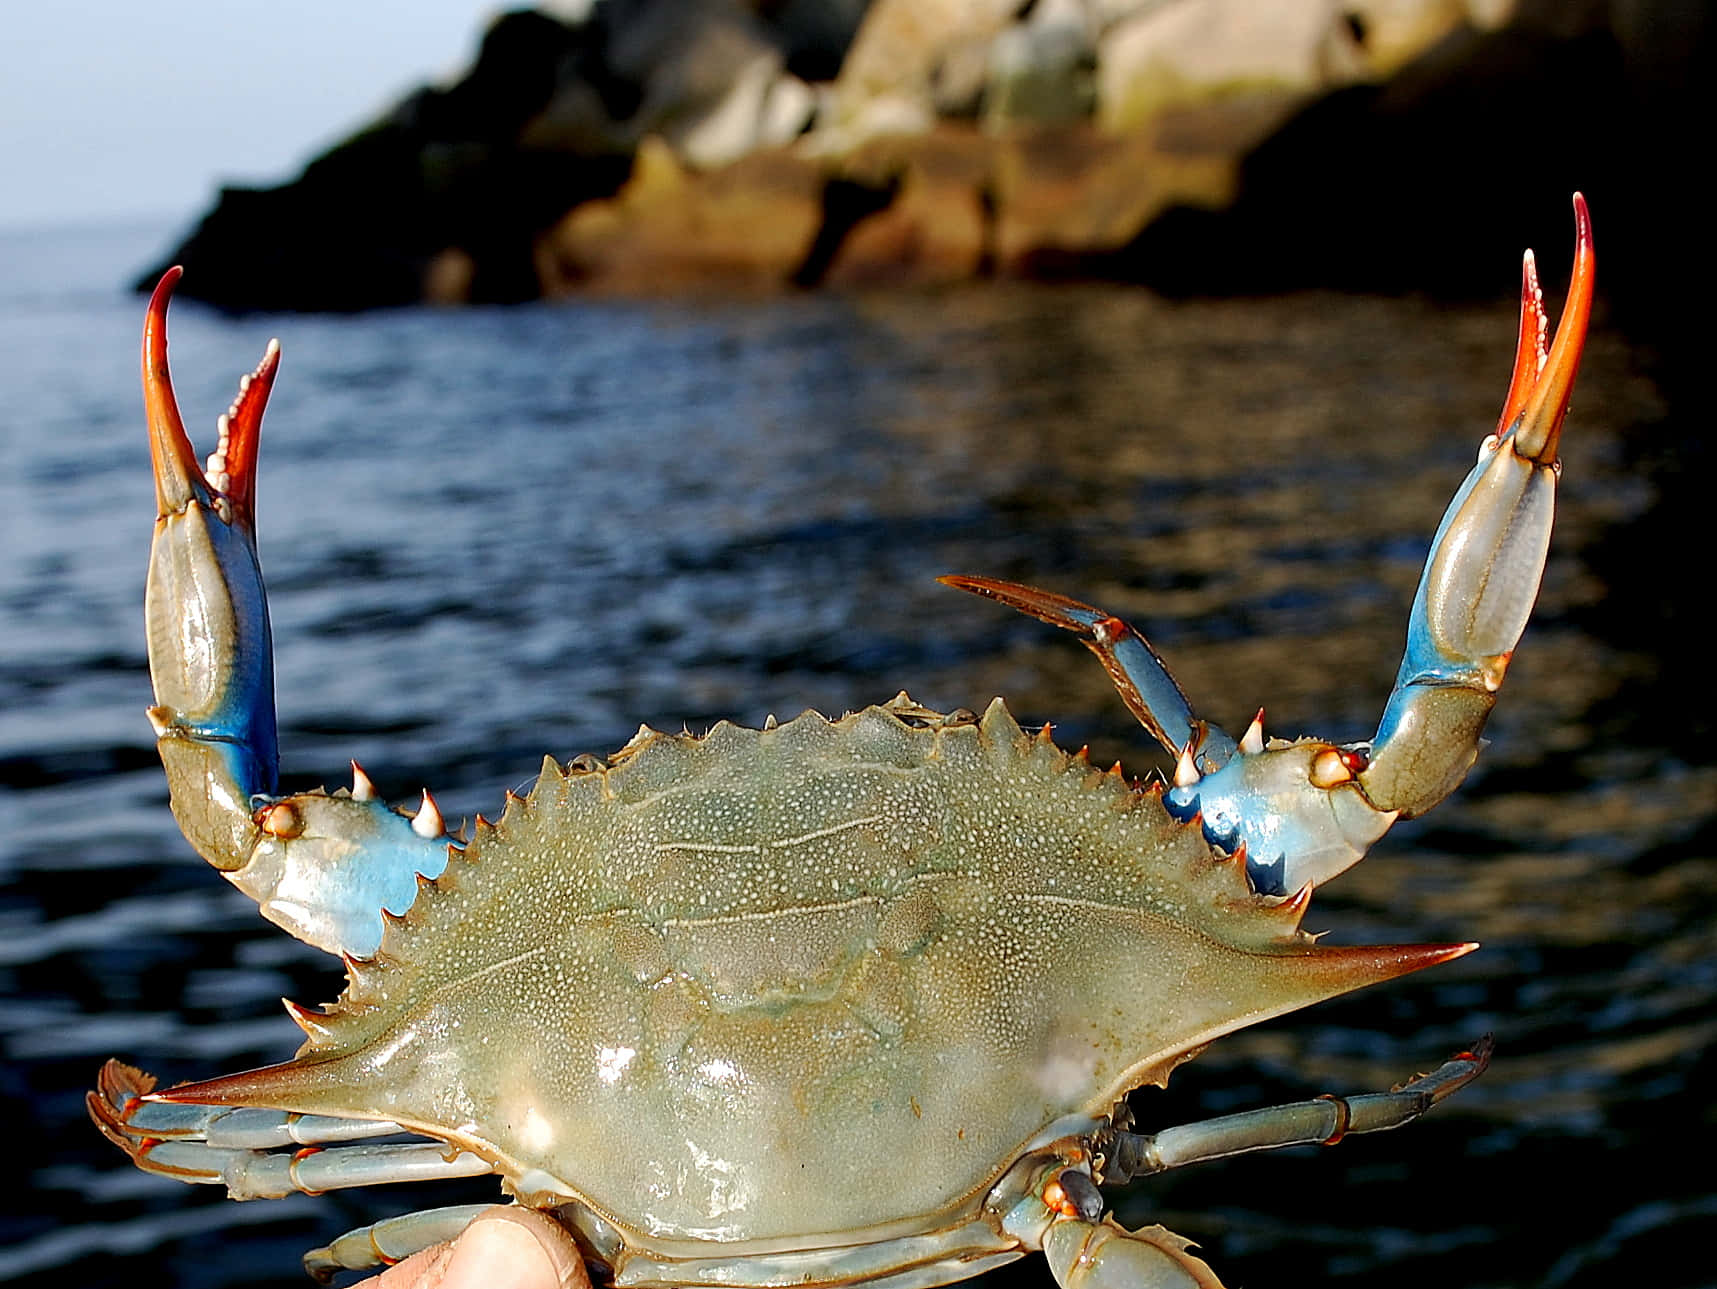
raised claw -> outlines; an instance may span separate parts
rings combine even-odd
[[[1545,349],[1546,320],[1530,251],[1523,267],[1522,310],[1513,374],[1497,433],[1486,439],[1477,464],[1457,492],[1437,531],[1409,619],[1407,651],[1373,743],[1340,745],[1314,740],[1268,743],[1257,720],[1239,743],[1197,717],[1163,662],[1136,629],[1100,609],[1039,588],[979,577],[947,576],[942,582],[993,599],[1078,635],[1105,666],[1127,706],[1178,761],[1163,804],[1184,821],[1198,820],[1211,844],[1246,857],[1247,872],[1259,893],[1284,896],[1324,882],[1358,861],[1398,817],[1419,814],[1444,798],[1460,782],[1478,755],[1480,733],[1536,597],[1553,521],[1558,444],[1585,338],[1592,300],[1594,259],[1590,218],[1582,195],[1574,194],[1577,238],[1573,279],[1553,348]]]
[[[1459,784],[1478,755],[1480,734],[1536,599],[1554,518],[1560,436],[1583,349],[1592,301],[1595,264],[1591,224],[1584,197],[1574,194],[1577,237],[1572,279],[1553,347],[1544,350],[1545,319],[1530,252],[1524,262],[1521,315],[1514,370],[1498,433],[1484,440],[1477,463],[1452,500],[1437,530],[1410,614],[1406,649],[1393,691],[1372,745],[1371,764],[1359,781],[1374,804],[1410,817],[1434,806]]]
[[[278,757],[270,630],[265,589],[256,550],[255,485],[261,420],[279,363],[279,343],[271,341],[257,369],[241,379],[238,397],[218,422],[219,440],[206,465],[198,462],[173,393],[167,354],[166,312],[180,269],[165,273],[148,305],[142,343],[142,378],[158,506],[146,597],[148,651],[156,704],[150,712],[177,822],[199,854],[259,902],[263,914],[307,942],[337,954],[366,959],[380,948],[384,912],[402,916],[416,899],[418,877],[433,879],[445,869],[450,850],[441,816],[427,792],[415,819],[386,808],[356,764],[351,794],[311,793],[275,799]]]
[[[188,839],[205,859],[225,872],[242,865],[255,839],[251,797],[274,790],[278,770],[269,618],[255,542],[254,487],[260,424],[278,363],[279,345],[271,343],[258,367],[241,384],[239,396],[220,422],[220,440],[206,470],[197,460],[173,394],[167,355],[166,313],[180,269],[165,273],[150,300],[142,340],[142,377],[158,506],[146,594],[148,654],[156,704],[150,711],[177,818]]]

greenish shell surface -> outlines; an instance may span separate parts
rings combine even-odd
[[[1140,788],[1022,732],[998,699],[980,721],[910,720],[900,700],[831,722],[813,713],[763,732],[722,724],[702,738],[643,733],[604,770],[571,773],[549,761],[530,795],[511,803],[388,930],[376,960],[352,964],[349,986],[293,1062],[219,1081],[222,1099],[293,1110],[395,1120],[495,1160],[516,1188],[577,1199],[639,1245],[698,1240],[804,1247],[931,1229],[976,1212],[988,1188],[1048,1126],[1070,1115],[1104,1116],[1128,1089],[1164,1078],[1173,1066],[1219,1034],[1401,972],[1388,950],[1321,949],[1297,929],[1301,908],[1253,895],[1239,865],[1166,813],[1155,788]]]

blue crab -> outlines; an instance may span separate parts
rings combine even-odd
[[[1232,1030],[1468,953],[1474,944],[1335,948],[1299,929],[1313,890],[1359,860],[1395,819],[1430,809],[1463,779],[1536,595],[1552,525],[1558,443],[1586,332],[1595,270],[1589,217],[1576,194],[1576,268],[1553,347],[1529,251],[1513,377],[1500,420],[1439,526],[1409,617],[1407,651],[1376,735],[1367,743],[1267,739],[1258,719],[1236,740],[1199,718],[1143,636],[1119,619],[1062,595],[979,577],[944,579],[1079,634],[1145,727],[1177,759],[1171,782],[1134,783],[1023,731],[998,698],[981,714],[926,710],[904,695],[832,722],[812,713],[758,730],[720,724],[701,737],[641,731],[608,760],[546,761],[533,789],[459,841],[426,791],[414,812],[388,807],[356,764],[350,789],[278,795],[270,633],[252,519],[258,431],[280,349],[245,378],[206,466],[196,462],[170,387],[164,321],[177,270],[157,287],[144,323],[143,380],[159,502],[146,609],[156,733],[176,816],[192,846],[291,934],[344,958],[347,988],[326,1010],[286,1004],[305,1041],[289,1062],[162,1090],[136,1069],[110,1060],[88,1102],[96,1124],[143,1169],[252,1198],[421,1178],[498,1174],[515,1201],[553,1214],[617,1286],[757,1286],[858,1284],[928,1289],[1041,1250],[1063,1289],[1183,1289],[1220,1283],[1184,1240],[1160,1226],[1128,1231],[1106,1216],[1101,1186],[1203,1159],[1403,1125],[1483,1071],[1487,1043],[1392,1091],[1273,1107],[1146,1134],[1134,1133],[1123,1100]],[[321,1276],[395,1260],[463,1228],[474,1208],[413,1213],[352,1232],[305,1258]]]

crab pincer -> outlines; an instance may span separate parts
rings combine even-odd
[[[1547,557],[1560,467],[1558,448],[1584,346],[1593,298],[1595,258],[1590,217],[1583,195],[1574,194],[1577,235],[1572,278],[1553,345],[1545,347],[1546,321],[1531,251],[1523,259],[1521,310],[1514,369],[1496,433],[1483,440],[1478,460],[1454,496],[1438,528],[1410,611],[1406,650],[1386,710],[1372,742],[1371,765],[1359,778],[1365,791],[1379,806],[1412,817],[1437,804],[1460,783],[1478,755],[1481,733],[1534,604]]]
[[[217,422],[218,444],[205,463],[198,462],[174,395],[167,354],[167,309],[182,270],[175,267],[163,275],[148,304],[142,344],[142,377],[158,508],[144,606],[154,705],[149,712],[178,824],[199,855],[258,901],[263,914],[297,936],[328,951],[365,959],[377,952],[385,913],[404,914],[416,897],[418,877],[433,878],[445,868],[450,843],[439,812],[426,791],[414,816],[387,809],[355,762],[351,790],[276,797],[278,752],[268,605],[257,548],[255,489],[262,417],[280,362],[279,344],[271,340],[258,367],[240,380],[238,396]]]
[[[261,419],[278,366],[279,346],[271,343],[258,367],[241,381],[239,396],[218,422],[219,442],[205,469],[198,461],[178,409],[167,360],[166,307],[182,271],[174,267],[163,276],[149,303],[143,336],[142,377],[158,508],[146,590],[147,640],[156,704],[150,711],[179,823],[194,847],[218,869],[242,865],[254,839],[250,800],[275,788],[278,762],[270,625],[255,535],[255,480]]]
[[[952,576],[940,579],[1079,634],[1104,664],[1127,706],[1178,761],[1164,804],[1179,818],[1199,821],[1211,843],[1231,853],[1244,852],[1249,875],[1259,893],[1285,896],[1324,882],[1357,862],[1397,818],[1421,814],[1453,792],[1477,758],[1483,728],[1537,595],[1554,516],[1560,436],[1584,345],[1592,302],[1595,262],[1590,218],[1583,195],[1576,193],[1576,252],[1571,283],[1553,346],[1544,344],[1547,324],[1531,251],[1524,258],[1521,312],[1513,372],[1496,433],[1489,436],[1437,529],[1408,620],[1407,648],[1378,729],[1370,742],[1337,744],[1315,739],[1265,740],[1260,715],[1238,743],[1216,726],[1198,719],[1159,655],[1134,627],[1100,609],[1040,588],[980,577]]]

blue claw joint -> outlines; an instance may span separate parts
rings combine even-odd
[[[1210,844],[1243,857],[1256,891],[1299,898],[1359,860],[1397,818],[1422,813],[1451,793],[1477,758],[1482,730],[1537,596],[1553,520],[1560,436],[1585,340],[1592,299],[1595,263],[1590,219],[1583,196],[1574,194],[1577,235],[1573,277],[1553,346],[1546,348],[1547,323],[1531,251],[1524,258],[1521,317],[1512,379],[1497,430],[1481,446],[1478,463],[1458,489],[1436,532],[1409,617],[1407,649],[1377,732],[1370,745],[1264,739],[1261,713],[1239,742],[1198,718],[1161,659],[1136,629],[1102,610],[1048,591],[986,578],[955,576],[940,579],[1076,633],[1103,663],[1127,706],[1178,762],[1163,803],[1178,819],[1199,821]]]
[[[197,460],[173,394],[167,356],[166,313],[179,268],[165,274],[150,300],[143,334],[142,377],[158,507],[147,586],[146,627],[155,704],[150,713],[177,821],[197,852],[260,902],[264,915],[327,950],[363,959],[377,952],[385,912],[402,916],[415,899],[418,877],[433,878],[445,867],[449,847],[438,811],[427,794],[415,817],[393,812],[380,803],[359,770],[352,790],[276,798],[278,756],[271,640],[265,590],[256,548],[255,481],[261,419],[278,366],[279,346],[272,342],[218,426],[219,442],[205,464]]]

